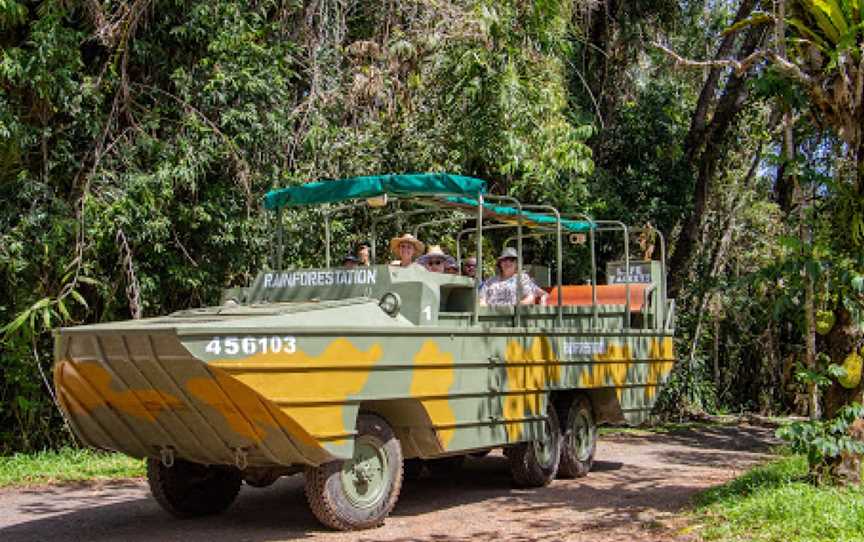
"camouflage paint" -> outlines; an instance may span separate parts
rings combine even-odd
[[[240,452],[254,465],[315,464],[353,454],[354,423],[360,407],[378,409],[388,417],[409,450],[425,457],[528,440],[539,432],[550,394],[567,390],[614,390],[615,404],[602,416],[636,422],[645,418],[674,364],[671,330],[654,329],[651,313],[641,313],[642,327],[624,330],[622,308],[601,307],[597,326],[592,326],[590,307],[566,307],[564,326],[555,326],[554,307],[522,307],[523,327],[513,328],[512,309],[483,308],[478,326],[470,326],[470,312],[460,312],[473,300],[474,288],[465,278],[431,274],[423,270],[391,270],[382,266],[362,284],[339,284],[337,300],[317,273],[314,286],[265,288],[264,284],[290,284],[286,279],[260,276],[250,288],[240,293],[242,305],[202,309],[154,319],[65,329],[57,335],[55,378],[63,409],[84,441],[97,447],[117,449],[134,456],[156,456],[168,446],[179,456],[206,463],[232,463]],[[393,290],[403,299],[400,314],[390,317],[379,308],[375,298]]]
[[[443,352],[435,341],[428,340],[423,342],[419,350],[413,357],[414,367],[409,394],[413,398],[417,398],[425,410],[432,424],[437,428],[436,432],[441,448],[445,450],[449,448],[453,435],[453,427],[457,421],[448,397],[455,380],[454,357],[452,353]]]

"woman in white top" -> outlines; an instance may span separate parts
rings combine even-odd
[[[516,273],[518,256],[515,249],[507,246],[498,258],[496,264],[497,274],[484,281],[480,289],[480,304],[485,306],[506,305],[515,306],[517,302],[517,280]],[[521,299],[518,300],[519,304],[526,305],[534,304],[539,296],[540,304],[545,305],[549,294],[542,290],[527,274],[523,273],[519,279],[521,286]]]

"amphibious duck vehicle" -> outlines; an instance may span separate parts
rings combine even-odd
[[[61,408],[74,431],[85,444],[146,459],[151,490],[159,505],[180,518],[222,512],[234,500],[242,484],[265,487],[283,475],[304,472],[308,502],[317,518],[329,527],[346,530],[379,526],[395,505],[404,479],[426,462],[502,448],[509,459],[515,485],[541,487],[558,477],[584,477],[593,466],[598,424],[645,421],[674,364],[674,301],[666,298],[665,246],[658,231],[659,259],[632,259],[629,248],[634,230],[621,223],[564,215],[550,206],[528,204],[487,193],[485,181],[445,173],[364,177],[312,183],[270,191],[263,206],[275,214],[273,265],[246,287],[225,290],[221,304],[153,318],[63,328],[56,333],[54,379]],[[478,278],[434,273],[418,267],[396,267],[380,261],[382,231],[393,230],[398,226],[455,225],[457,258],[471,252],[478,262]],[[547,305],[480,306],[477,291],[491,257],[483,238],[505,235],[518,252],[518,272],[529,271],[549,293]],[[325,242],[323,267],[300,269],[282,264],[286,235],[282,216],[297,206],[321,205]],[[346,268],[331,265],[331,216],[365,205],[372,214],[372,265]],[[564,284],[566,253],[577,246],[587,254],[589,274],[578,284]],[[598,269],[594,247],[598,235],[621,236],[619,258]],[[523,244],[542,238],[553,254],[548,262],[523,262]]]

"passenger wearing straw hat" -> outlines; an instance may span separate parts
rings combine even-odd
[[[417,263],[423,266],[429,271],[443,273],[448,265],[455,267],[455,259],[451,256],[445,254],[439,245],[431,245],[426,254],[420,257],[417,261]]]
[[[422,254],[425,247],[426,246],[412,235],[407,233],[401,236],[392,238],[390,241],[389,246],[391,253],[399,259],[390,264],[402,267],[407,267],[413,264],[414,260],[418,254]]]
[[[506,247],[497,259],[496,266],[498,273],[483,282],[479,292],[480,304],[485,306],[504,305],[517,305],[517,279],[516,272],[518,256],[516,250],[511,247]],[[538,286],[525,272],[519,279],[521,287],[521,297],[518,304],[527,305],[534,304],[539,297],[539,304],[546,304],[548,294]]]

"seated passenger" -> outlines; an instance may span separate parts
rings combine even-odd
[[[399,237],[395,237],[390,240],[389,246],[391,253],[399,259],[390,263],[396,265],[402,267],[407,267],[413,264],[415,258],[424,251],[425,245],[412,235],[407,233]]]
[[[475,257],[469,257],[462,261],[462,275],[472,278],[475,278],[477,265],[477,261]]]
[[[367,241],[362,241],[356,245],[355,252],[354,254],[358,260],[358,264],[366,267],[370,266],[371,244]]]
[[[439,245],[431,245],[426,254],[420,257],[417,261],[417,263],[424,266],[428,271],[442,273],[444,272],[447,265],[455,266],[455,261],[453,257],[445,254]]]
[[[355,268],[360,262],[359,258],[350,253],[345,255],[342,261],[342,267],[351,268]]]
[[[517,305],[517,279],[516,274],[518,254],[514,248],[506,247],[498,258],[496,264],[497,274],[484,281],[479,292],[480,304],[484,306]],[[518,300],[519,304],[528,305],[533,304],[539,299],[540,304],[546,304],[548,294],[536,285],[527,274],[523,272],[519,280],[521,285],[521,299]]]
[[[444,274],[458,275],[459,271],[458,267],[455,262],[450,263],[446,263],[445,265]]]

